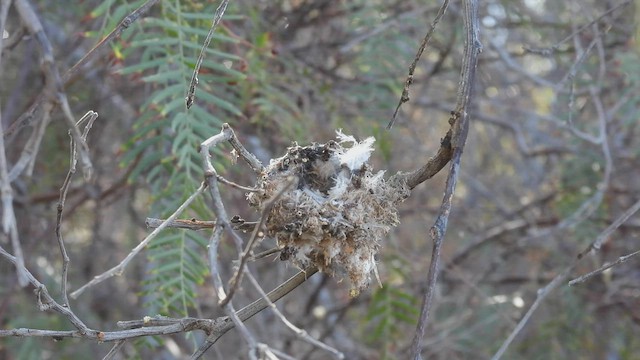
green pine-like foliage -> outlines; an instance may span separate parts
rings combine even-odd
[[[143,82],[150,91],[140,110],[140,117],[136,120],[133,137],[126,143],[122,164],[134,167],[129,181],[146,181],[150,188],[153,204],[150,216],[166,218],[198,187],[203,178],[202,161],[198,151],[199,144],[209,137],[218,133],[223,122],[242,113],[237,105],[241,100],[229,86],[243,79],[245,75],[232,67],[242,59],[228,50],[237,40],[216,31],[200,72],[195,104],[187,111],[185,97],[198,55],[211,23],[216,4],[165,0],[156,5],[148,15],[136,22],[133,31],[125,32],[122,41],[114,46],[114,53],[121,54],[126,65],[119,72],[122,76]],[[208,233],[182,230],[167,230],[152,241],[147,252],[149,263],[142,296],[150,312],[184,317],[196,304],[196,288],[205,281],[208,269],[205,258]],[[124,3],[109,1],[100,8],[108,22],[104,29],[112,29],[122,17],[140,5],[143,1]],[[213,215],[203,199],[198,199],[182,217],[210,219]],[[232,9],[228,9],[224,21],[234,21]]]
[[[408,278],[406,261],[394,256],[385,263],[390,274],[388,282],[383,287],[374,289],[365,317],[363,325],[366,330],[365,338],[379,350],[382,359],[388,359],[391,354],[397,353],[397,346],[407,340],[406,335],[411,329],[415,328],[419,314],[419,299],[402,289],[405,286],[398,286],[407,282]]]

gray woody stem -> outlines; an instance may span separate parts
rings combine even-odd
[[[420,359],[423,338],[429,317],[438,276],[440,253],[447,225],[460,168],[460,162],[468,131],[468,110],[474,82],[478,56],[482,48],[479,38],[479,30],[476,0],[463,0],[463,16],[465,31],[465,43],[456,109],[452,114],[450,121],[452,127],[451,134],[451,144],[453,151],[449,174],[447,178],[445,193],[435,224],[431,227],[430,236],[433,243],[433,248],[427,281],[427,286],[423,298],[421,312],[411,347],[411,359]]]

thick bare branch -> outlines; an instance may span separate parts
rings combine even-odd
[[[476,0],[464,0],[463,5],[463,16],[465,31],[465,43],[456,109],[452,114],[450,121],[452,127],[451,144],[453,151],[449,174],[447,178],[444,197],[436,220],[429,233],[433,244],[432,256],[428,274],[426,291],[423,296],[420,316],[411,347],[411,358],[416,360],[421,358],[422,342],[429,317],[438,276],[441,246],[446,232],[448,219],[459,173],[460,162],[468,131],[468,110],[475,78],[478,56],[482,48],[479,38],[479,26]]]

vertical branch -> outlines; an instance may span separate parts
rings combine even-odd
[[[474,82],[478,56],[482,48],[479,38],[479,29],[476,0],[463,0],[463,16],[465,31],[464,57],[462,63],[461,75],[458,90],[457,104],[450,120],[452,131],[451,144],[453,151],[449,173],[446,183],[445,194],[436,220],[430,231],[430,236],[433,243],[433,248],[427,281],[427,287],[424,295],[419,319],[411,347],[411,359],[419,359],[422,348],[422,342],[429,317],[438,276],[440,252],[446,229],[460,168],[460,162],[468,131],[468,110]]]
[[[248,344],[250,349],[249,354],[250,358],[254,357],[257,347],[257,343],[237,314],[231,301],[226,301],[228,295],[224,292],[224,286],[219,272],[217,259],[219,243],[225,230],[229,232],[234,239],[239,252],[242,250],[242,239],[234,232],[229,223],[227,214],[219,190],[217,180],[217,173],[211,162],[210,148],[217,145],[222,142],[231,140],[235,135],[229,125],[225,123],[222,130],[219,134],[213,136],[203,142],[200,147],[200,153],[202,157],[205,180],[210,192],[213,202],[212,207],[217,217],[216,225],[209,242],[209,257],[211,274],[214,287],[219,302],[224,310]],[[207,339],[199,348],[193,358],[197,358],[203,354],[213,343]]]
[[[61,291],[63,299],[63,305],[69,306],[67,286],[68,282],[68,267],[70,260],[67,253],[61,231],[63,212],[67,194],[72,178],[76,171],[77,159],[77,151],[76,144],[70,131],[69,130],[70,142],[70,167],[62,186],[60,190],[60,195],[57,207],[57,215],[55,231],[63,262],[62,267]],[[90,129],[99,115],[93,111],[89,111],[77,122],[76,127],[79,127],[84,121],[88,121],[81,138],[86,141],[86,138]]]
[[[2,124],[1,109],[0,110],[0,197],[2,204],[2,231],[9,236],[13,249],[16,260],[15,263],[19,285],[25,287],[28,283],[24,259],[18,233],[17,225],[13,205],[13,190],[11,186],[11,181],[9,177],[8,165],[6,157],[4,138],[4,132]],[[5,25],[8,12],[11,2],[10,0],[3,0],[0,9],[0,61],[2,58],[3,41],[2,36]],[[0,62],[0,69],[2,69]]]
[[[93,167],[89,155],[88,146],[82,139],[81,133],[75,125],[75,120],[63,89],[63,83],[54,61],[52,46],[47,36],[39,19],[28,0],[16,0],[16,9],[28,30],[35,38],[39,44],[41,49],[44,73],[46,80],[46,88],[49,93],[47,101],[57,101],[62,108],[65,120],[70,128],[75,142],[77,143],[79,155],[85,179],[89,180],[92,176]]]

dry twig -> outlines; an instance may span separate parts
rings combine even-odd
[[[547,296],[565,280],[586,254],[593,254],[599,251],[602,245],[609,239],[611,234],[615,231],[634,214],[640,210],[640,200],[639,200],[629,208],[622,214],[609,226],[601,232],[588,248],[579,254],[577,258],[548,284],[544,287],[538,290],[536,299],[524,315],[493,357],[492,360],[497,360],[501,358],[515,338],[522,330],[528,322],[531,316]]]
[[[25,287],[28,283],[27,272],[25,267],[24,258],[17,228],[17,223],[13,206],[13,190],[11,186],[11,180],[9,175],[8,164],[5,150],[4,133],[2,123],[1,108],[0,111],[0,200],[2,204],[2,220],[1,229],[4,234],[7,234],[10,239],[15,256],[15,263],[19,285]],[[2,69],[1,64],[3,45],[3,36],[2,36],[11,2],[10,0],[3,0],[0,9],[0,70]]]
[[[451,134],[451,144],[453,151],[449,173],[446,183],[445,194],[435,223],[430,230],[430,235],[433,245],[431,261],[428,274],[426,291],[423,296],[423,301],[417,327],[411,346],[411,358],[416,360],[420,358],[425,330],[428,323],[430,310],[433,300],[439,269],[440,252],[446,229],[457,181],[459,174],[460,162],[468,131],[468,110],[474,82],[478,56],[482,48],[479,38],[479,27],[476,0],[464,0],[463,5],[463,16],[465,31],[465,43],[456,109],[452,113],[450,123],[452,127]]]
[[[61,230],[62,225],[63,213],[67,194],[72,178],[76,171],[77,159],[77,147],[70,129],[69,133],[70,139],[70,167],[66,177],[60,190],[60,195],[57,207],[57,215],[55,232],[62,258],[61,292],[63,299],[63,305],[69,306],[67,287],[68,281],[68,268],[70,260],[66,250],[64,241]],[[87,135],[98,115],[95,111],[90,111],[77,122],[76,127],[78,127],[86,121],[87,123],[82,134],[82,139],[86,142]]]
[[[35,11],[27,0],[16,0],[15,4],[16,9],[28,30],[36,39],[40,46],[44,73],[46,81],[45,92],[45,101],[50,102],[57,102],[63,110],[64,118],[67,122],[74,140],[76,144],[84,176],[87,181],[92,178],[93,166],[90,159],[88,147],[85,141],[82,140],[82,135],[75,125],[75,118],[73,115],[64,90],[64,86],[54,60],[52,46]]]
[[[174,220],[204,191],[205,183],[202,183],[198,189],[188,198],[181,205],[164,223],[159,226],[141,242],[117,265],[101,274],[96,276],[89,282],[70,294],[73,299],[78,297],[90,287],[94,286],[113,276],[118,276],[122,274],[129,262],[145,248],[151,240],[155,237]]]
[[[318,348],[326,351],[332,354],[337,359],[344,359],[344,355],[343,353],[312,337],[304,330],[296,326],[287,319],[278,309],[272,301],[271,302],[256,279],[252,275],[248,274],[249,280],[260,294],[266,301],[268,305],[280,320],[300,338],[312,345]]]
[[[244,268],[252,253],[254,247],[259,237],[259,233],[263,226],[273,206],[289,188],[297,182],[295,178],[290,178],[283,188],[272,198],[267,202],[265,204],[259,219],[258,223],[254,228],[250,238],[244,250],[240,255],[239,263],[237,269],[229,282],[229,290],[227,296],[218,303],[222,306],[225,306],[231,299],[234,293],[237,289],[242,279],[242,275],[244,272]]]
[[[62,87],[68,83],[73,77],[91,61],[99,55],[108,46],[110,42],[119,37],[123,31],[133,24],[137,19],[148,11],[148,10],[160,0],[148,0],[135,10],[123,18],[117,27],[97,44],[63,75],[61,79]],[[4,135],[10,135],[19,130],[33,123],[36,118],[36,114],[39,112],[46,97],[43,90],[38,96],[29,109],[18,118],[9,128]]]
[[[201,66],[204,59],[205,52],[208,47],[214,32],[218,24],[221,20],[227,7],[229,0],[222,0],[220,4],[216,10],[212,22],[212,24],[206,37],[196,63],[195,67],[190,83],[186,98],[185,99],[187,109],[189,109],[193,104],[195,100],[195,94],[198,82],[198,75]]]
[[[390,121],[387,126],[387,129],[391,129],[395,122],[399,111],[402,104],[407,102],[410,100],[409,95],[409,88],[413,82],[414,73],[418,63],[433,34],[438,23],[445,13],[448,7],[449,0],[444,0],[444,1],[420,45],[417,53],[409,68],[409,73],[405,83],[401,97]]]
[[[568,282],[568,285],[571,286],[582,283],[595,276],[613,267],[625,262],[636,255],[640,254],[640,250],[630,254],[622,256],[612,262],[608,262],[603,265],[599,268],[593,271],[572,280]]]

